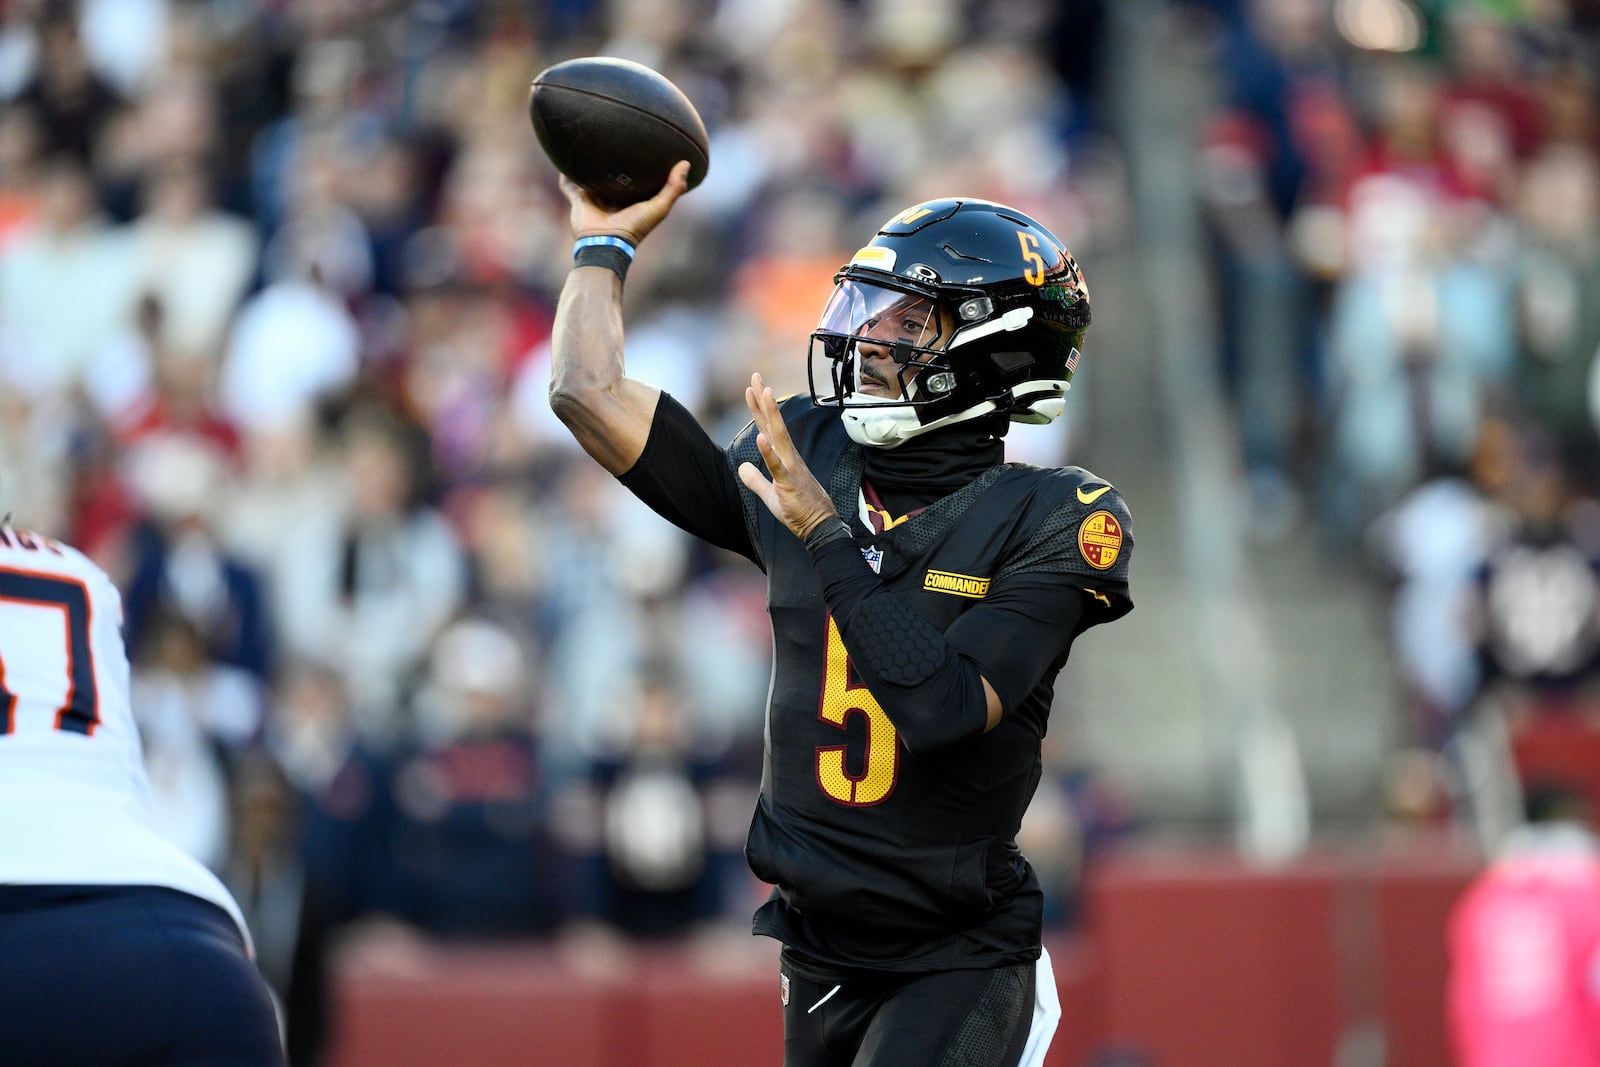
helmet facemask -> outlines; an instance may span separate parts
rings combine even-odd
[[[841,406],[847,429],[858,443],[891,448],[931,427],[951,398],[958,380],[946,352],[959,321],[948,304],[929,292],[860,279],[840,278],[812,337],[809,371],[812,395],[820,406]]]
[[[943,351],[949,339],[951,315],[933,296],[850,279],[840,279],[812,336],[812,392],[821,404],[838,404],[849,401],[859,406],[896,406],[928,399],[927,390],[917,390],[917,379],[926,371],[936,375],[944,364]],[[819,361],[826,361],[825,378],[832,383],[831,393],[818,389]]]
[[[890,449],[923,432],[999,410],[995,397],[973,392],[971,385],[963,391],[959,358],[1003,360],[1007,357],[985,355],[980,340],[1003,344],[1003,334],[1026,326],[1033,315],[1031,308],[1017,308],[994,318],[992,300],[980,293],[956,293],[960,301],[952,307],[948,291],[942,295],[851,277],[840,278],[812,337],[808,370],[813,401],[820,406],[840,406],[847,430],[857,443]],[[1070,385],[1065,383],[1032,382],[1037,390],[1059,398]],[[1047,417],[1021,419],[1017,421],[1049,421]]]

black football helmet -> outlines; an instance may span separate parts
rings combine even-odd
[[[1044,424],[1061,414],[1091,316],[1087,288],[1073,257],[1055,236],[1028,215],[991,201],[954,198],[924,202],[898,213],[835,275],[835,289],[810,340],[809,376],[815,404],[839,407],[850,438],[864,445],[891,449],[918,435],[946,425],[996,414],[1001,433],[1007,421]]]

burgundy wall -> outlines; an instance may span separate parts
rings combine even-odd
[[[1451,1067],[1443,1020],[1445,916],[1476,866],[1469,856],[1410,847],[1393,855],[1333,854],[1304,859],[1283,870],[1263,873],[1215,852],[1144,853],[1101,863],[1088,888],[1085,930],[1078,938],[1051,944],[1064,1016],[1048,1061],[1050,1067],[1080,1067],[1106,1042],[1144,1049],[1158,1067],[1272,1067],[1331,1063],[1339,1043],[1357,1033],[1382,1031],[1391,1062],[1414,1067]],[[435,947],[395,953],[358,946],[342,956],[337,981],[340,1033],[329,1067],[472,1067],[477,1064],[559,1064],[565,1067],[694,1067],[781,1064],[781,1038],[774,947],[761,940],[730,955],[667,948],[630,953],[608,969],[577,967],[569,957],[548,949]]]

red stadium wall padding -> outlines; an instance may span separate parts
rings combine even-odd
[[[1455,1064],[1445,1023],[1447,967],[1446,918],[1474,872],[1473,866],[1446,856],[1414,857],[1403,864],[1389,864],[1378,881],[1379,907],[1383,945],[1383,1016],[1391,1021],[1387,1063],[1449,1066]]]
[[[1445,1027],[1444,992],[1447,975],[1444,934],[1449,910],[1478,866],[1473,856],[1421,847],[1400,856],[1332,855],[1306,859],[1278,872],[1252,869],[1235,858],[1189,854],[1128,857],[1102,865],[1089,886],[1090,940],[1104,956],[1105,1041],[1144,1052],[1156,1067],[1273,1067],[1340,1062],[1340,1048],[1381,1039],[1388,1054],[1380,1062],[1417,1067],[1452,1067]]]
[[[1470,856],[1416,849],[1392,856],[1334,855],[1302,860],[1284,870],[1262,871],[1213,853],[1127,855],[1101,864],[1087,886],[1085,933],[1050,943],[1063,1014],[1047,1067],[1083,1067],[1109,1046],[1143,1050],[1154,1067],[1295,1067],[1333,1064],[1342,1044],[1382,1039],[1388,1063],[1416,1067],[1452,1067],[1444,1024],[1444,927],[1450,907],[1477,867]],[[421,946],[401,952],[357,945],[341,955],[335,975],[337,1036],[326,1067],[471,1067],[507,1064],[571,1067],[708,1067],[781,1064],[782,1039],[774,944],[754,939],[724,950],[660,947],[632,951],[603,966],[575,966],[570,955],[544,947]]]
[[[1063,1014],[1046,1059],[1046,1067],[1080,1067],[1104,1041],[1104,970],[1102,953],[1084,938],[1057,939],[1048,944]]]
[[[575,980],[569,969],[547,952],[525,949],[422,949],[402,954],[387,951],[381,958],[364,947],[347,955],[338,970],[334,1005],[336,1037],[328,1059],[332,1067],[469,1067],[474,1064],[608,1064],[629,1052],[636,1023],[616,1017],[621,1006],[609,997],[597,995],[596,982]]]
[[[1331,938],[1334,909],[1331,880],[1324,871],[1298,871],[1270,880],[1248,876],[1232,863],[1190,859],[1119,865],[1098,875],[1090,898],[1094,940],[1105,949],[1107,1035],[1114,1043],[1146,1051],[1161,1066],[1327,1064],[1336,1035],[1338,983]]]

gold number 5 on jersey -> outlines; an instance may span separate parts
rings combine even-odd
[[[893,791],[897,777],[899,756],[896,730],[877,701],[865,686],[851,683],[848,657],[838,626],[829,615],[827,645],[820,718],[843,729],[852,714],[862,714],[867,718],[866,747],[862,773],[852,777],[846,768],[846,745],[818,747],[816,757],[817,780],[824,792],[833,800],[849,806],[870,806],[883,802]]]

